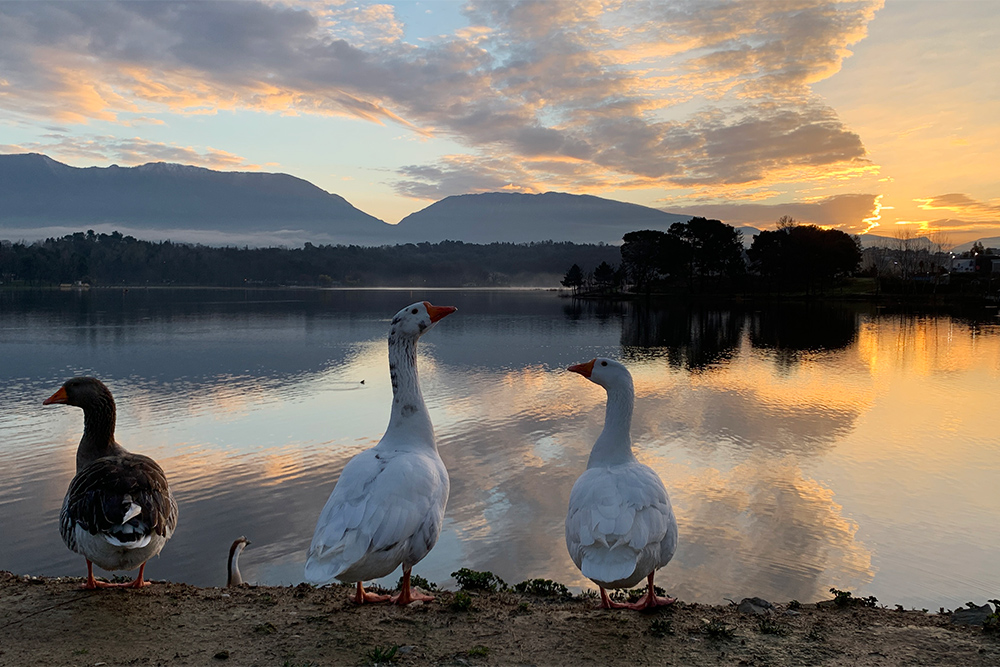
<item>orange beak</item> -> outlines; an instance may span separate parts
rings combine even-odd
[[[567,370],[578,373],[589,379],[591,375],[596,361],[596,357],[588,362],[574,365],[568,367]]]
[[[458,308],[451,306],[435,306],[426,301],[422,302],[430,317],[431,322],[435,323],[451,313],[455,312]]]
[[[64,387],[60,387],[55,393],[43,402],[43,405],[58,404],[66,404],[68,401],[68,397]]]

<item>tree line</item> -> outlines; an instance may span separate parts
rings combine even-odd
[[[748,288],[776,291],[789,290],[821,291],[857,271],[862,255],[859,240],[841,231],[796,223],[792,218],[781,218],[775,231],[761,231],[745,250],[741,231],[718,220],[695,217],[687,221],[672,224],[667,231],[645,230],[630,232],[623,237],[618,266],[600,265],[591,273],[586,273],[576,264],[563,277],[562,284],[579,291],[584,289],[601,291],[627,289],[640,293],[678,289],[694,293],[744,290]]]
[[[549,286],[556,284],[564,266],[575,263],[592,266],[617,259],[618,247],[560,242],[470,244],[454,241],[376,247],[308,244],[301,248],[212,247],[185,243],[143,241],[117,232],[107,234],[88,231],[32,243],[0,241],[0,281],[6,284],[43,285],[78,282],[93,285],[183,285],[225,286],[265,285],[350,286],[484,286],[528,285]]]

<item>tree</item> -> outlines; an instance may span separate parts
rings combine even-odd
[[[667,234],[675,240],[671,249],[671,261],[688,259],[687,267],[689,278],[700,277],[703,284],[708,277],[728,276],[733,277],[744,271],[742,234],[733,227],[718,220],[695,217],[685,223],[673,223]]]
[[[600,265],[598,265],[594,271],[594,280],[599,288],[603,289],[607,289],[613,286],[617,275],[616,269],[603,260]]]
[[[857,239],[841,231],[830,229],[825,230],[813,225],[795,225],[772,231],[763,231],[755,237],[748,254],[761,274],[782,281],[785,287],[805,287],[808,292],[816,286],[822,287],[832,279],[849,274],[856,270],[861,258],[861,252]]]
[[[562,286],[573,288],[576,293],[579,289],[583,284],[584,280],[583,272],[577,264],[573,264],[567,272],[561,282]]]
[[[628,278],[632,283],[636,291],[644,291],[648,293],[651,289],[653,282],[660,277],[666,234],[660,231],[650,230],[642,230],[628,233],[624,235],[621,250],[622,264]]]

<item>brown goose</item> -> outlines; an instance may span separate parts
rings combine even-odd
[[[178,510],[163,471],[151,458],[126,451],[114,438],[116,411],[113,395],[103,383],[93,377],[77,377],[69,380],[42,404],[65,404],[83,408],[85,426],[76,457],[76,474],[69,486],[60,515],[60,533],[67,546],[87,559],[88,576],[83,588],[90,589],[118,586],[140,588],[151,583],[143,580],[145,561],[159,553],[176,528]],[[135,581],[125,584],[111,584],[95,580],[92,570],[93,562],[107,571],[140,569]]]

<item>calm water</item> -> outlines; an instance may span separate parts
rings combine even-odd
[[[550,292],[414,291],[244,291],[134,290],[0,294],[0,570],[49,575],[83,575],[85,561],[62,546],[56,522],[82,428],[82,413],[74,408],[40,405],[68,376],[91,373],[107,381],[119,403],[118,440],[129,449],[155,457],[168,472],[181,508],[180,529],[147,570],[150,576],[206,585],[224,585],[228,544],[242,533],[253,540],[241,563],[246,580],[272,584],[297,583],[318,513],[348,458],[377,442],[387,421],[390,396],[385,340],[389,317],[402,306],[421,299],[461,308],[422,340],[419,361],[423,387],[453,483],[444,534],[416,572],[446,586],[459,566],[493,571],[511,583],[539,576],[587,588],[564,548],[563,523],[569,492],[603,423],[604,393],[564,367],[600,355],[621,358],[632,370],[638,392],[633,436],[638,457],[660,473],[671,494],[680,523],[681,547],[657,581],[683,600],[716,603],[756,594],[777,601],[822,599],[831,586],[877,597],[884,603],[937,609],[1000,595],[1000,423],[1000,328],[989,310],[976,322],[943,316],[879,315],[875,309],[798,307],[758,310],[575,304]]]

